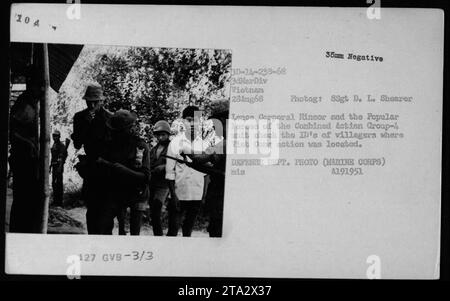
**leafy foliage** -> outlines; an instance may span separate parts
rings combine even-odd
[[[188,105],[197,105],[208,113],[218,100],[229,99],[230,89],[229,85],[231,73],[231,52],[226,50],[130,47],[92,46],[86,45],[83,49],[62,86],[59,93],[52,93],[51,112],[53,130],[58,129],[62,134],[62,140],[71,135],[72,129],[73,115],[86,107],[82,97],[87,85],[91,82],[97,82],[103,86],[106,99],[105,106],[111,111],[122,109],[132,110],[137,113],[143,136],[149,137],[151,133],[151,126],[157,121],[163,119],[177,127],[177,119],[181,114],[182,109]],[[81,185],[81,180],[73,167],[77,160],[72,145],[68,151],[69,155],[66,162],[65,171],[65,187],[75,194]]]
[[[219,50],[178,49],[132,47],[127,50],[125,54],[104,54],[91,68],[96,71],[93,78],[104,87],[107,103],[106,107],[112,111],[122,108],[137,112],[139,120],[145,124],[153,124],[159,120],[164,119],[171,122],[178,117],[183,107],[192,104],[208,110],[213,100],[227,97],[227,85],[230,76],[231,58],[230,52]]]

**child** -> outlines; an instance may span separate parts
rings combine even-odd
[[[155,236],[162,236],[163,234],[161,220],[161,210],[169,191],[168,184],[165,178],[166,158],[163,156],[166,155],[169,144],[169,137],[171,132],[169,123],[164,120],[159,120],[154,127],[153,132],[157,139],[157,143],[150,151],[151,172],[150,191],[150,213],[153,232]]]

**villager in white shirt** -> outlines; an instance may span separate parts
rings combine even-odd
[[[203,195],[204,174],[197,171],[184,164],[168,158],[166,162],[166,180],[171,180],[175,181],[175,193],[179,201],[184,201],[188,202],[192,201],[201,200]],[[181,160],[191,161],[188,157],[185,158],[180,154],[185,153],[189,153],[191,149],[195,150],[202,147],[202,139],[196,138],[193,143],[187,139],[184,133],[183,133],[173,138],[170,143],[167,152],[168,156],[177,158]]]
[[[183,236],[191,236],[192,230],[200,208],[204,192],[205,174],[199,172],[181,163],[167,157],[166,166],[166,180],[168,180],[171,197],[169,204],[169,223],[168,236],[177,236],[180,227],[182,215],[185,215],[184,221],[182,227]],[[183,110],[182,117],[185,121],[187,128],[185,132],[182,132],[171,140],[167,152],[167,156],[189,161],[188,157],[182,156],[182,154],[187,154],[193,151],[201,154],[203,146],[201,138],[192,138],[193,134],[196,133],[199,126],[199,116],[201,112],[198,107],[192,106],[188,106]]]

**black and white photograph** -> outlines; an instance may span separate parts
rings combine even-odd
[[[443,130],[445,89],[444,62],[444,11],[437,6],[416,7],[404,2],[399,8],[381,0],[337,7],[335,2],[306,6],[250,6],[228,2],[221,5],[105,4],[72,1],[52,4],[20,3],[10,5],[6,94],[0,112],[0,170],[4,176],[1,231],[5,238],[4,273],[17,277],[84,279],[115,277],[178,278],[166,296],[272,295],[272,279],[437,279],[444,277],[448,249],[448,206],[445,201],[442,163],[446,162]],[[205,279],[217,278],[231,281],[214,287],[186,281],[184,277]],[[254,286],[249,280],[259,279],[261,285]],[[232,283],[238,277],[243,285]]]
[[[225,176],[225,127],[229,109],[232,54],[230,50],[214,49],[197,49],[30,43],[11,43],[11,85],[7,205],[5,230],[11,233],[80,234],[203,237],[222,237],[222,229]]]

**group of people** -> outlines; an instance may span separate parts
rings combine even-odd
[[[115,218],[119,223],[119,234],[126,234],[124,219],[128,208],[130,213],[129,225],[131,235],[139,235],[143,221],[143,217],[147,214],[150,218],[154,236],[163,236],[161,216],[163,207],[167,202],[168,222],[167,236],[177,236],[181,227],[183,236],[190,236],[200,209],[204,203],[204,209],[209,217],[208,233],[212,237],[222,237],[222,226],[225,168],[225,138],[214,145],[202,150],[201,138],[196,135],[200,124],[198,118],[200,110],[195,106],[187,106],[181,114],[185,124],[185,131],[171,138],[170,124],[163,119],[153,124],[153,133],[157,140],[157,144],[151,147],[138,135],[137,115],[127,110],[119,110],[113,113],[104,108],[105,99],[101,85],[88,85],[84,97],[88,108],[74,115],[72,139],[76,151],[84,148],[85,155],[80,155],[77,169],[83,180],[83,195],[87,206],[86,221],[89,234],[113,234]],[[68,141],[64,144],[59,140],[60,134],[54,133],[55,144],[52,148],[52,163],[63,162],[67,156]],[[228,114],[228,110],[220,109],[212,112],[211,118],[224,124]],[[59,188],[59,173],[54,173],[54,190]],[[61,201],[58,196],[55,201]]]

